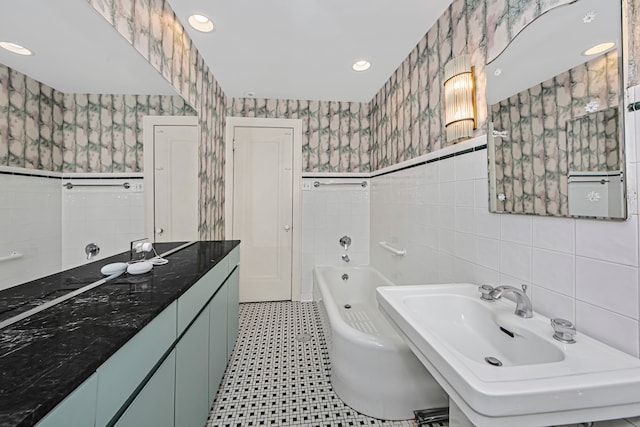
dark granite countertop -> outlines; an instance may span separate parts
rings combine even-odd
[[[125,275],[0,330],[0,427],[31,426],[36,423],[93,373],[96,369],[158,314],[187,290],[241,242],[237,241],[200,241],[168,256],[169,263],[162,266],[155,266],[151,272],[139,276]],[[129,260],[125,253],[59,273],[0,292],[0,320],[14,316],[33,307],[35,303],[54,298],[103,278],[99,269],[108,263]],[[155,244],[159,254],[179,244]]]

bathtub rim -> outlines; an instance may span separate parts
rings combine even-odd
[[[329,318],[332,332],[354,341],[362,345],[374,347],[379,351],[396,351],[399,349],[408,349],[407,344],[403,340],[392,324],[390,324],[396,336],[391,336],[385,335],[377,336],[358,331],[347,323],[340,314],[337,303],[334,299],[329,286],[321,275],[321,271],[334,270],[340,273],[341,269],[348,270],[368,270],[372,271],[384,281],[380,286],[397,286],[373,267],[369,265],[363,265],[344,267],[317,265],[313,268],[314,283],[319,287],[321,297],[317,302],[323,304]],[[380,316],[385,322],[389,322],[381,311]],[[380,307],[376,302],[376,308]]]

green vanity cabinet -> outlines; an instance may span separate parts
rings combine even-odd
[[[175,426],[194,427],[200,427],[205,425],[210,407],[208,374],[209,368],[209,311],[206,307],[199,315],[176,345],[176,354],[175,411]]]
[[[97,387],[98,381],[97,374],[94,374],[68,396],[52,411],[44,418],[36,424],[37,427],[84,426],[93,426],[95,421]]]
[[[227,303],[228,289],[228,281],[217,292],[209,304],[210,323],[209,340],[209,402],[213,402],[225,371],[228,359],[227,346],[228,324],[228,307]]]
[[[96,372],[38,423],[37,427],[102,427],[106,426],[129,427],[147,426],[162,427],[204,427],[238,334],[239,292],[238,288],[239,266],[239,247],[236,247],[176,300],[169,305],[99,367]]]
[[[138,427],[142,426],[165,427],[174,427],[174,417],[176,350],[173,349],[152,376],[141,391],[119,419],[115,425],[117,427]]]
[[[239,326],[239,267],[232,272],[225,285],[228,290],[227,304],[228,308],[227,317],[227,359],[231,356],[238,336]]]
[[[202,308],[224,281],[230,270],[228,261],[230,254],[222,260],[179,298],[178,303],[178,335],[182,334],[189,324],[196,316]]]
[[[107,425],[132,395],[176,340],[176,313],[177,303],[173,302],[104,363],[97,369],[98,385],[96,423],[98,427]]]

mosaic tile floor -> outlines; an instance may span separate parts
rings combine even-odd
[[[207,422],[206,427],[287,426],[349,427],[354,426],[417,427],[416,421],[383,421],[360,414],[343,403],[333,391],[330,382],[330,362],[320,320],[318,309],[315,303],[285,302],[240,304],[240,335]],[[434,427],[447,425],[436,423]]]

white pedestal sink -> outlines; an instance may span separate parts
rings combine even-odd
[[[481,300],[476,285],[468,284],[431,285],[380,287],[377,294],[380,309],[398,330],[409,346],[470,422],[479,427],[535,427],[613,419],[640,415],[640,360],[581,334],[577,335],[575,344],[564,344],[552,338],[553,332],[549,319],[536,313],[533,318],[525,319],[514,315],[515,304],[505,299],[491,302]],[[503,365],[495,366],[486,361],[487,356],[499,360]]]

